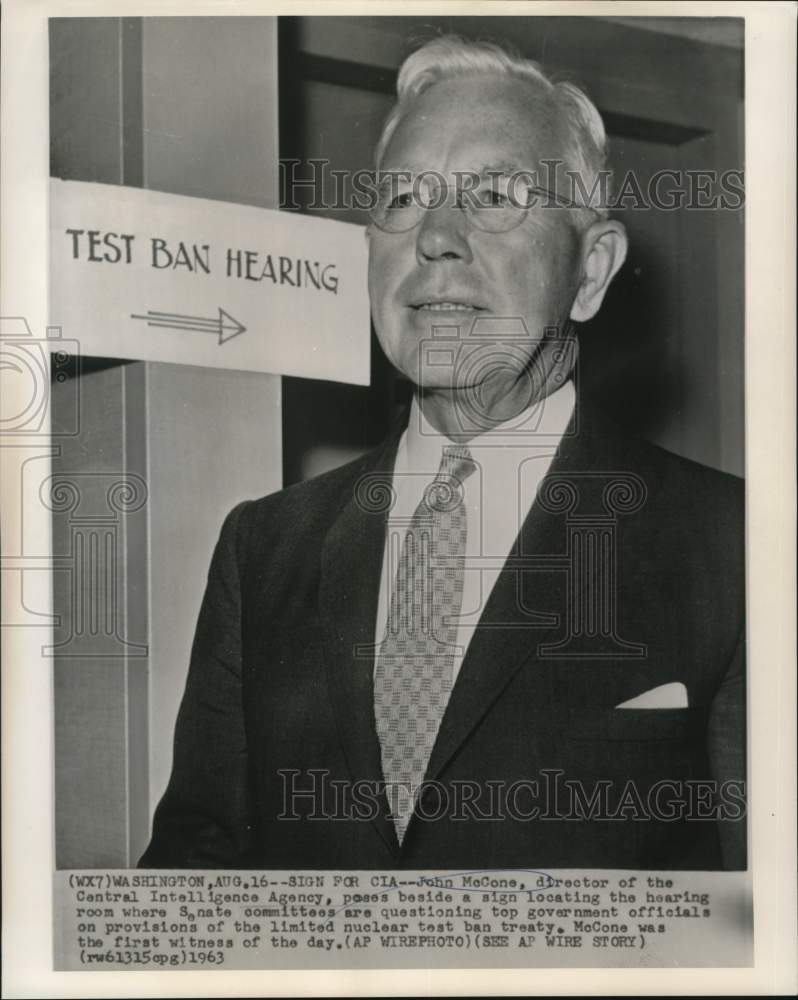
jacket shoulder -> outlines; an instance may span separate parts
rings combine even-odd
[[[348,501],[358,480],[371,469],[381,449],[374,449],[343,465],[304,481],[289,486],[247,503],[246,520],[255,522],[264,517],[269,518],[280,515],[305,521],[319,511],[331,512],[331,504],[334,510]]]
[[[708,505],[717,506],[726,512],[742,514],[745,490],[744,480],[739,477],[676,454],[633,433],[613,420],[590,399],[584,411],[585,448],[592,453],[591,458],[598,463],[608,462],[608,468],[625,469],[636,473],[645,481],[649,501],[658,501],[673,510],[686,512],[694,508],[708,509]]]
[[[700,507],[708,512],[714,511],[716,515],[725,514],[734,517],[742,517],[744,509],[745,483],[742,478],[673,453],[653,443],[642,442],[641,447],[646,453],[645,463],[654,471],[663,499],[677,508],[687,508]]]
[[[276,565],[305,557],[308,551],[321,546],[331,525],[354,495],[359,481],[377,466],[384,449],[378,447],[339,467],[302,482],[284,488],[268,495],[239,503],[228,516],[223,531],[234,537],[239,567],[261,561],[261,556]]]

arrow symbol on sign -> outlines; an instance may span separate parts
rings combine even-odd
[[[235,319],[219,306],[217,318],[207,318],[155,311],[149,311],[145,314],[131,314],[131,318],[146,321],[149,327],[166,327],[174,329],[210,333],[217,335],[219,345],[246,331],[246,327]]]

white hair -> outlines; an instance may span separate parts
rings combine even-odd
[[[397,83],[397,100],[386,120],[375,152],[376,166],[378,171],[388,144],[400,121],[413,101],[437,82],[459,76],[489,75],[526,81],[540,88],[546,104],[535,111],[546,114],[547,123],[559,140],[565,168],[580,179],[586,193],[590,195],[589,203],[571,183],[568,194],[586,207],[576,210],[579,221],[587,224],[595,219],[593,212],[604,218],[608,215],[607,202],[610,194],[609,175],[607,168],[608,142],[601,115],[586,94],[572,83],[552,80],[535,61],[516,55],[493,43],[467,40],[455,35],[447,35],[429,41],[406,58],[399,71]]]

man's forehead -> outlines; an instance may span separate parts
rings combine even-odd
[[[519,157],[515,158],[480,162],[477,158],[466,167],[453,168],[453,174],[488,180],[504,176],[512,177],[531,169],[527,157]],[[398,181],[414,179],[433,172],[428,161],[424,162],[420,159],[393,160],[389,163],[387,158],[380,170],[381,175]]]
[[[465,76],[449,78],[435,83],[411,102],[401,117],[385,151],[381,167],[390,170],[408,170],[415,173],[431,168],[430,159],[440,162],[448,156],[458,161],[454,166],[476,173],[507,172],[533,168],[541,159],[558,155],[560,130],[549,98],[531,81],[515,78]]]

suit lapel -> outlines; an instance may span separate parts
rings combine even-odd
[[[531,574],[532,558],[562,554],[564,544],[563,515],[547,512],[535,501],[522,525],[505,569],[500,574],[488,599],[461,666],[428,765],[426,780],[434,781],[487,713],[520,668],[534,656],[541,645],[555,642],[561,634],[563,607],[551,596],[551,588],[534,585],[535,580],[552,580],[549,572]],[[584,421],[584,408],[578,405],[549,469],[548,476],[587,471],[598,458],[594,444],[593,416]],[[534,617],[528,595],[531,589],[534,593]]]
[[[531,609],[524,611],[524,595],[522,591],[522,558],[518,558],[518,550],[524,553],[552,551],[551,544],[556,536],[555,519],[534,506],[526,519],[515,545],[515,559],[510,559],[500,574],[487,601],[478,627],[473,635],[453,688],[429,762],[426,779],[435,780],[451,758],[474,730],[521,666],[533,655],[539,644],[555,640],[559,632],[559,623],[556,614],[545,614],[535,601],[536,618],[531,616]]]
[[[374,643],[388,506],[383,502],[390,494],[396,449],[402,428],[400,423],[382,449],[366,458],[347,486],[342,508],[327,537],[321,557],[320,606],[327,655],[326,667],[331,698],[336,714],[339,734],[353,781],[383,783],[380,749],[374,721],[373,696]],[[385,795],[381,791],[378,797],[379,813],[373,822],[392,853],[399,850]]]

